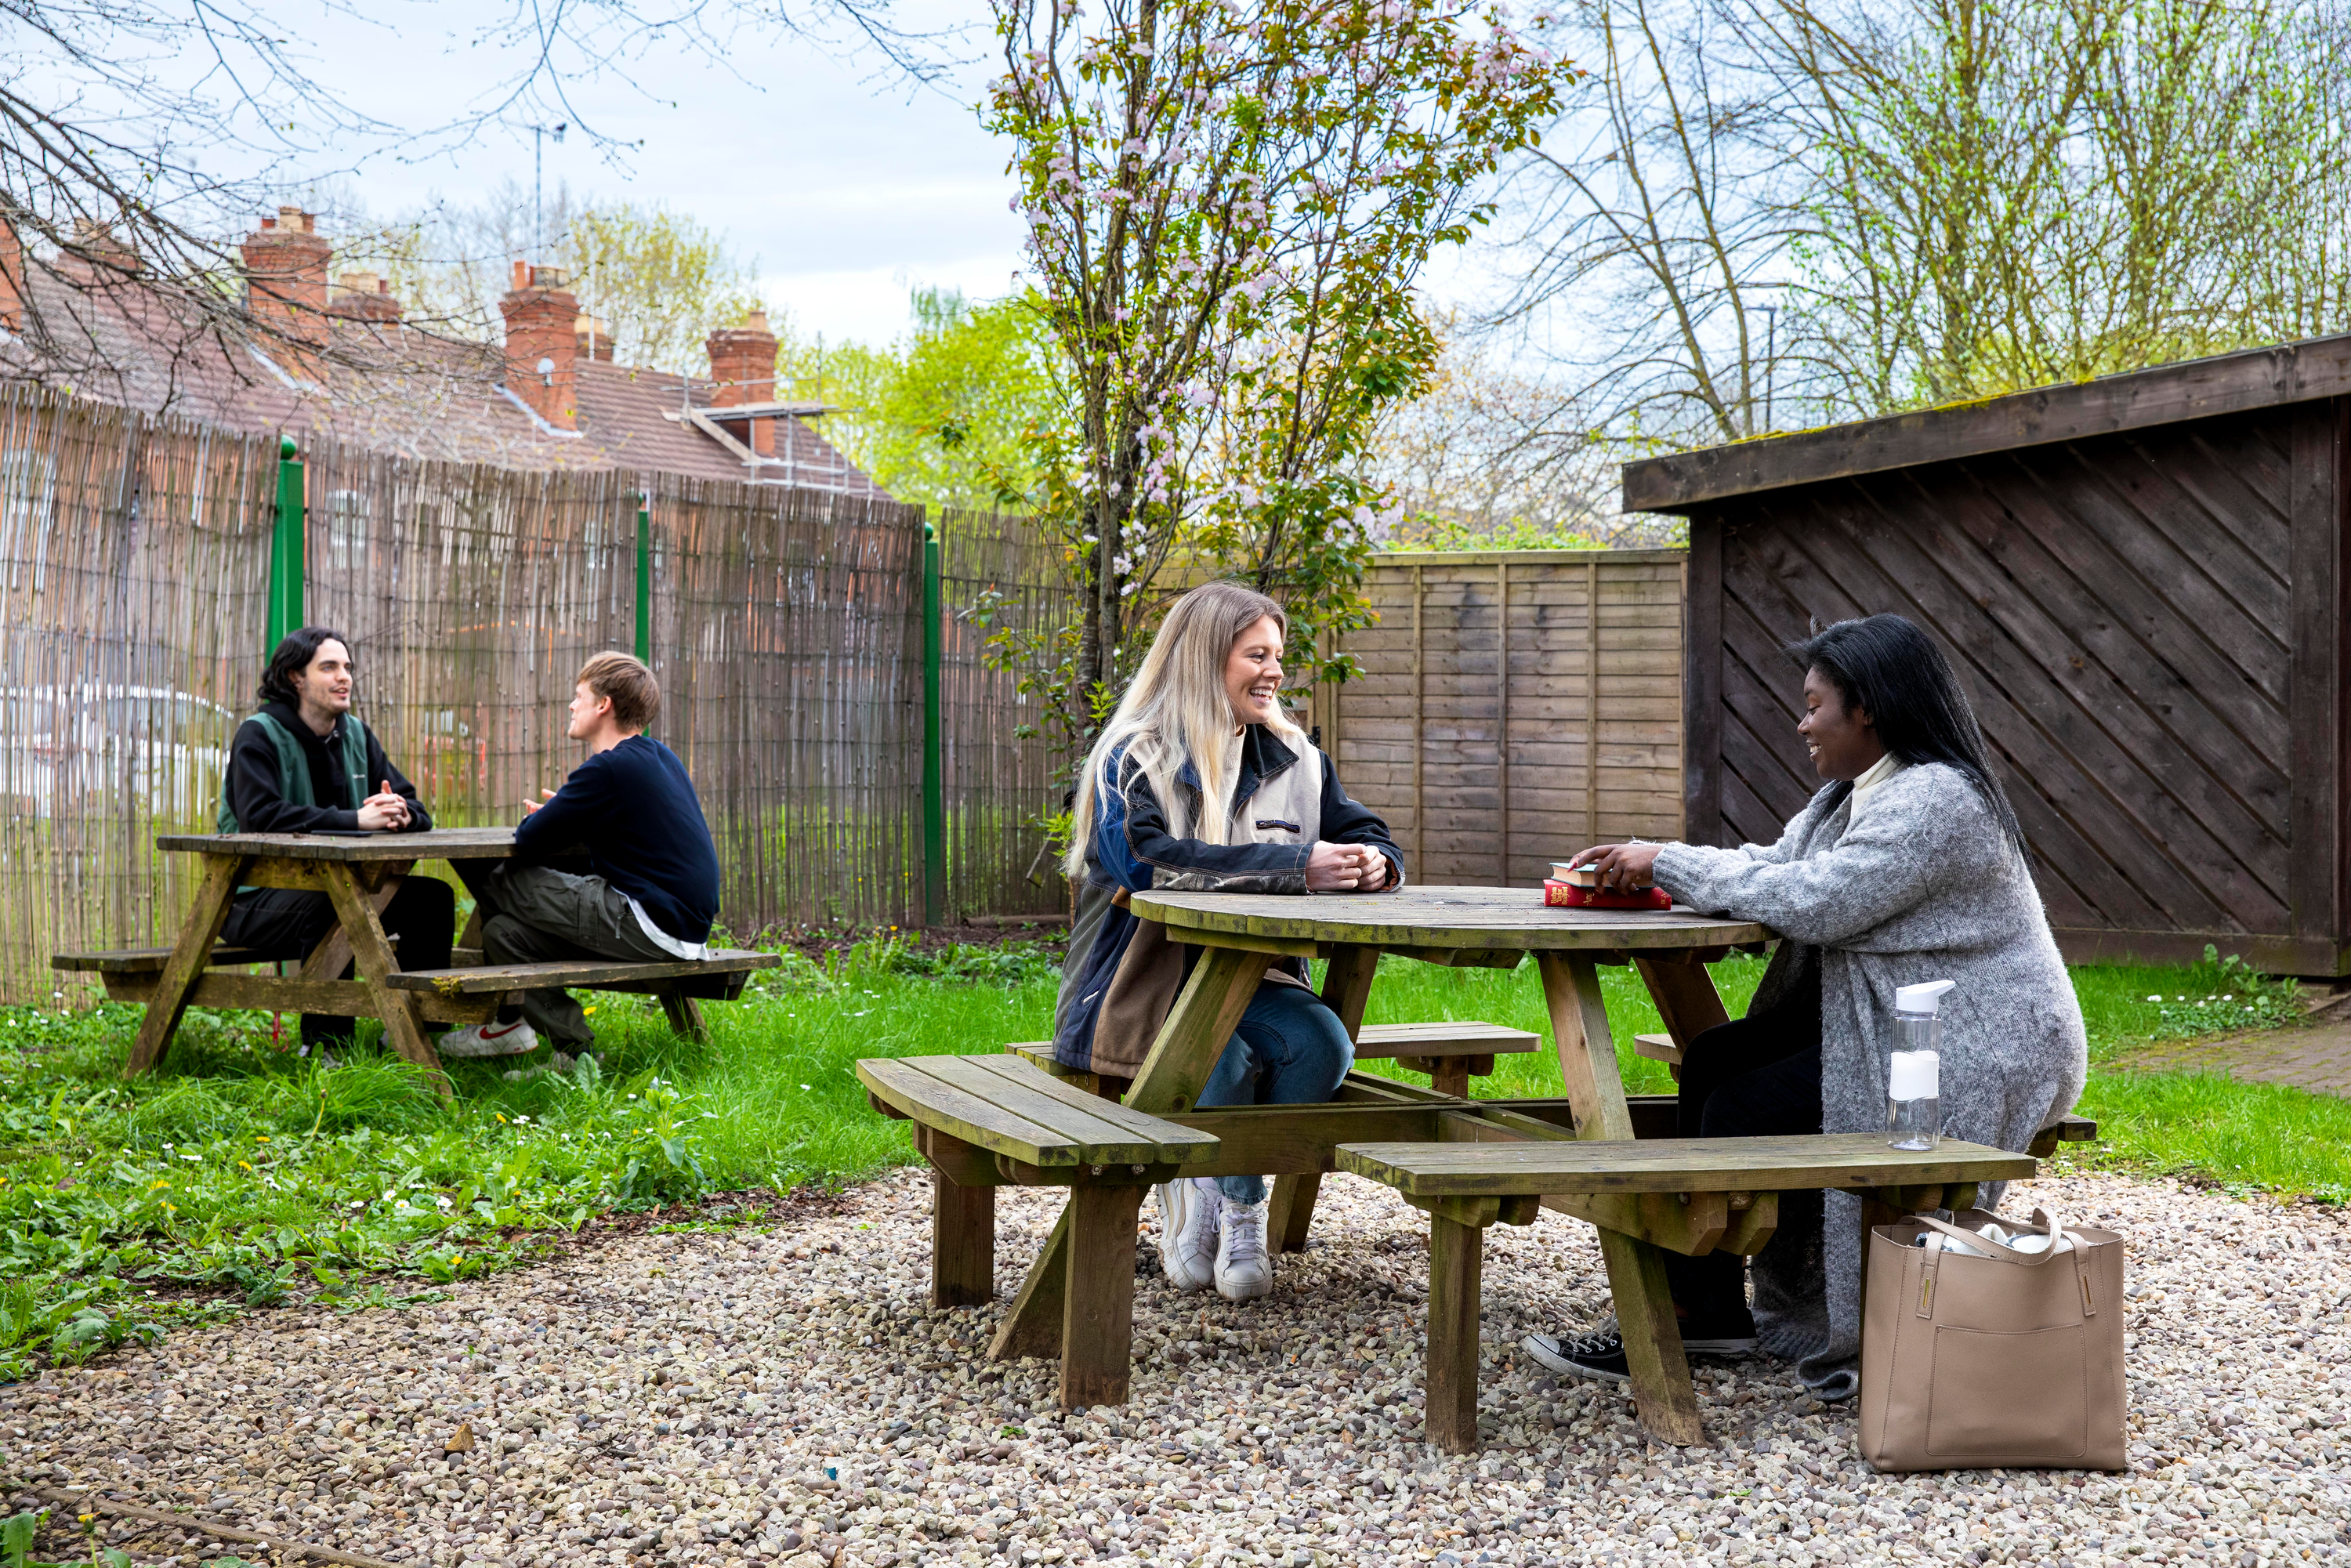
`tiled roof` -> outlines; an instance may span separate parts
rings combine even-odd
[[[449,339],[411,326],[334,319],[331,352],[304,365],[285,344],[261,350],[178,321],[156,296],[130,282],[70,280],[36,264],[28,267],[24,308],[38,315],[38,339],[59,348],[37,364],[22,332],[0,345],[0,370],[151,412],[171,412],[233,429],[297,436],[315,429],[368,448],[417,457],[477,462],[520,469],[612,468],[825,489],[886,498],[867,475],[848,461],[807,419],[778,414],[774,458],[749,465],[705,431],[674,415],[684,407],[713,409],[714,382],[581,358],[575,365],[578,431],[558,432],[504,388],[505,358],[497,347]]]

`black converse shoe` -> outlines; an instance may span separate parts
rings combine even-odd
[[[1615,1383],[1626,1383],[1629,1376],[1622,1333],[1612,1324],[1587,1334],[1565,1337],[1531,1333],[1521,1343],[1523,1349],[1539,1363],[1556,1372]],[[1751,1318],[1745,1322],[1708,1325],[1687,1322],[1682,1324],[1685,1354],[1732,1357],[1752,1354],[1756,1347]]]
[[[1622,1335],[1613,1329],[1577,1336],[1562,1337],[1532,1333],[1522,1339],[1521,1347],[1538,1363],[1557,1373],[1623,1385],[1630,1379]]]

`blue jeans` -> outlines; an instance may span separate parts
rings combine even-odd
[[[1337,1015],[1311,991],[1293,986],[1266,981],[1259,986],[1196,1102],[1199,1108],[1256,1104],[1314,1103],[1329,1101],[1353,1064],[1353,1045]],[[1218,1187],[1228,1199],[1249,1206],[1264,1201],[1267,1183],[1261,1175],[1217,1177]]]

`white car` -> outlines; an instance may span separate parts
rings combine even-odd
[[[135,810],[156,821],[202,830],[214,823],[229,741],[241,715],[207,698],[172,688],[111,685],[0,686],[0,814],[41,820],[99,811]]]

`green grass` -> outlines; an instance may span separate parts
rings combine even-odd
[[[392,1303],[515,1260],[593,1216],[727,1191],[852,1180],[913,1157],[904,1125],[872,1115],[852,1070],[860,1057],[989,1051],[1050,1032],[1059,956],[1044,946],[918,953],[885,937],[819,967],[794,956],[738,1002],[707,1008],[715,1040],[704,1049],[676,1040],[645,999],[604,996],[594,1005],[606,1065],[510,1082],[492,1063],[453,1062],[457,1097],[443,1104],[407,1066],[364,1049],[332,1071],[292,1057],[265,1015],[192,1013],[164,1072],[131,1084],[116,1077],[138,1010],[113,1006],[65,1012],[0,1008],[0,1380],[44,1359],[81,1359],[188,1317],[310,1295],[351,1307]],[[2207,1177],[2243,1188],[2342,1199],[2351,1188],[2351,1103],[2204,1075],[2133,1072],[2103,1064],[2133,1042],[2184,1033],[2214,1017],[2278,1017],[2292,998],[2233,969],[2076,969],[2096,1066],[2083,1109],[2103,1124],[2092,1163]],[[1370,1021],[1479,1019],[1549,1033],[1535,971],[1458,971],[1398,961],[1385,968],[1371,999]],[[1601,971],[1628,1090],[1670,1092],[1663,1067],[1631,1054],[1632,1036],[1662,1028],[1633,970]],[[1556,1060],[1542,1051],[1508,1059],[1476,1092],[1498,1097],[1560,1093]],[[1733,957],[1713,971],[1735,1017],[1763,970],[1761,959]]]

